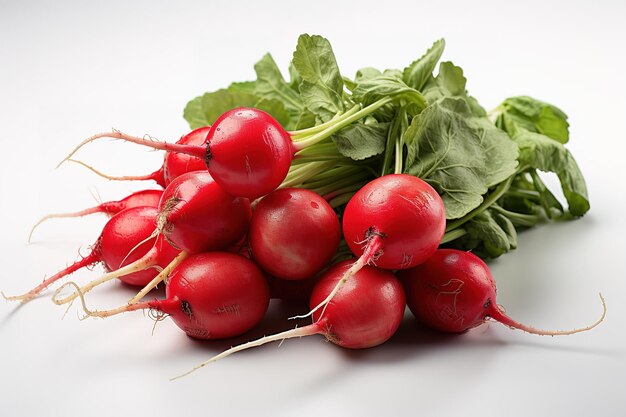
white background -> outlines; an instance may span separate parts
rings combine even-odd
[[[159,324],[151,337],[152,322],[139,312],[104,320],[78,321],[75,306],[66,317],[45,296],[21,307],[0,301],[0,414],[4,416],[221,415],[258,415],[591,416],[626,416],[624,392],[626,325],[624,255],[624,177],[626,90],[625,3],[617,1],[429,2],[362,1],[350,6],[328,1],[288,2],[254,2],[0,1],[0,225],[0,289],[10,294],[24,291],[86,251],[106,220],[102,217],[57,221],[41,226],[32,245],[25,245],[28,228],[43,214],[86,207],[95,203],[90,191],[109,201],[146,185],[107,182],[74,165],[53,168],[76,143],[93,133],[114,128],[174,141],[188,130],[181,113],[189,98],[227,85],[230,81],[254,79],[253,64],[268,50],[285,70],[300,32],[318,33],[330,38],[343,73],[351,76],[358,67],[401,68],[423,53],[437,37],[447,38],[445,57],[464,68],[470,92],[491,109],[507,96],[526,94],[557,104],[571,116],[571,148],[587,179],[593,209],[580,221],[539,227],[520,236],[519,249],[490,264],[499,286],[499,301],[514,318],[539,327],[565,329],[588,324],[600,316],[599,290],[605,295],[609,311],[604,323],[591,332],[567,337],[539,337],[511,330],[495,323],[454,338],[421,331],[408,315],[398,334],[384,346],[366,351],[346,351],[316,337],[271,345],[234,356],[172,384],[168,379],[236,342],[292,326],[284,318],[295,309],[274,302],[267,323],[240,339],[200,344],[189,339],[169,321]],[[161,155],[130,145],[104,141],[80,152],[80,158],[109,173],[144,174],[159,167]],[[112,307],[127,299],[132,291],[116,283],[92,294],[91,304]],[[81,283],[97,275],[99,270],[76,273],[73,278]]]

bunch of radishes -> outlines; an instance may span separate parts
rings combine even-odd
[[[271,287],[280,289],[297,282],[292,288],[309,297],[313,324],[231,348],[211,361],[242,349],[285,338],[321,334],[335,344],[349,348],[369,348],[385,342],[397,331],[407,304],[418,319],[434,329],[449,332],[462,332],[492,318],[512,327],[539,334],[569,334],[594,327],[600,321],[588,327],[564,332],[541,331],[518,323],[507,317],[496,303],[494,282],[484,262],[469,252],[438,248],[446,225],[444,201],[432,187],[417,177],[405,174],[384,175],[367,183],[352,196],[342,214],[342,227],[337,213],[321,195],[304,188],[283,187],[297,143],[290,138],[299,132],[288,133],[270,115],[254,108],[237,108],[222,115],[212,127],[194,130],[175,144],[150,141],[115,132],[92,137],[111,136],[168,151],[162,169],[141,179],[154,179],[166,186],[164,191],[140,191],[123,200],[76,213],[80,215],[101,211],[112,215],[87,257],[48,279],[25,295],[8,298],[27,301],[65,275],[101,261],[109,273],[81,287],[71,281],[55,291],[53,301],[64,305],[79,296],[88,315],[101,317],[142,309],[152,309],[171,317],[188,336],[204,339],[228,338],[244,333],[261,321],[269,303]],[[142,289],[130,302],[114,310],[96,311],[87,308],[84,295],[98,285],[115,278]],[[166,281],[166,299],[141,300],[161,281]],[[356,259],[335,261],[342,237]],[[62,298],[62,289],[69,285],[74,291]],[[209,171],[203,170],[202,157]]]

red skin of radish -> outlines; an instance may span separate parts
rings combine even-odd
[[[173,152],[167,152],[164,158],[162,169],[164,180],[164,187],[170,184],[176,178],[188,172],[203,171],[207,169],[204,159],[185,154]],[[195,145],[200,146],[205,144],[210,127],[200,127],[181,137],[181,139],[175,143],[187,145]]]
[[[236,108],[221,115],[212,126],[207,137],[208,149],[206,162],[209,170],[216,182],[230,194],[255,199],[269,193],[278,187],[286,177],[295,152],[291,137],[273,117],[263,111],[252,108]]]
[[[327,304],[323,316],[320,309],[313,314],[314,324],[327,339],[335,344],[346,348],[357,349],[373,347],[381,344],[391,338],[401,323],[404,314],[406,303],[405,294],[401,284],[391,272],[369,266],[365,266],[343,285],[331,302]],[[320,279],[313,290],[310,301],[311,309],[316,306],[325,299],[354,261],[346,260],[332,266]]]
[[[191,253],[196,253],[215,250],[224,250],[236,244],[246,233],[252,213],[250,201],[245,198],[232,196],[224,191],[213,179],[207,171],[197,171],[184,174],[176,178],[165,190],[159,205],[160,216],[164,218],[165,224],[162,230],[168,240],[176,247]]]
[[[386,269],[406,269],[420,264],[430,257],[436,250],[444,234],[446,225],[445,210],[442,199],[432,187],[419,178],[404,174],[390,174],[373,180],[360,189],[347,204],[343,218],[343,235],[350,249],[357,257],[363,255],[366,244],[373,236],[377,236],[381,247],[375,260],[376,266]]]
[[[140,303],[168,314],[181,329],[192,338],[201,339],[219,339],[237,336],[244,333],[260,322],[266,312],[269,302],[269,292],[267,284],[260,269],[251,261],[241,256],[226,252],[213,252],[193,255],[183,261],[171,274],[166,289],[166,299]]]
[[[128,135],[118,131],[97,134],[83,141],[65,160],[69,159],[79,148],[96,139],[106,137],[118,139],[173,153],[181,153],[203,159],[209,171],[222,188],[232,195],[254,199],[267,194],[277,188],[286,177],[297,148],[292,141],[289,133],[270,115],[260,110],[252,108],[236,108],[221,115],[209,129],[205,143],[198,145],[178,143],[165,143]],[[138,177],[118,177],[115,179],[155,179],[164,173],[162,169],[152,174]]]
[[[491,316],[494,310],[499,310],[496,303],[496,286],[492,276],[487,266],[481,259],[469,252],[447,249],[438,249],[429,260],[414,268],[399,272],[399,276],[406,290],[408,306],[419,321],[436,330],[453,333],[460,333],[484,323],[487,318]]]
[[[129,208],[140,207],[157,207],[163,193],[163,190],[142,190],[133,193],[123,199],[118,201],[104,202],[98,206],[100,212],[104,213],[111,216]]]
[[[278,278],[289,280],[299,280],[312,277],[328,264],[337,250],[341,237],[339,220],[333,209],[321,196],[310,190],[294,188],[282,188],[274,191],[264,197],[255,208],[248,233],[248,238],[253,259],[262,269]]]
[[[429,327],[443,332],[462,333],[483,323],[490,318],[510,327],[539,335],[568,335],[592,329],[603,321],[606,311],[604,299],[600,296],[605,311],[599,320],[587,327],[563,331],[542,330],[517,322],[505,314],[496,302],[496,287],[495,282],[486,264],[478,257],[470,252],[451,249],[439,249],[424,263],[412,269],[401,271],[398,274],[405,288],[408,306],[417,319]]]
[[[155,221],[158,211],[155,207],[137,207],[126,210],[115,216],[105,225],[99,241],[100,257],[107,271],[114,271],[143,257],[156,245],[157,255],[154,265],[164,269],[179,252],[161,238],[155,237],[144,242],[140,246],[135,246],[147,238],[155,231]],[[117,279],[129,285],[142,287],[149,283],[158,273],[156,269],[151,268],[121,276]]]

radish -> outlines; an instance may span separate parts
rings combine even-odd
[[[405,295],[401,284],[391,272],[368,266],[365,266],[347,281],[341,288],[323,313],[317,312],[313,315],[314,322],[304,327],[293,329],[233,347],[215,356],[174,379],[182,377],[215,361],[239,351],[262,345],[274,341],[317,334],[321,334],[329,341],[339,346],[351,349],[361,349],[373,347],[383,343],[393,336],[400,324],[404,314],[406,303]],[[334,265],[323,274],[313,291],[310,301],[311,307],[316,306],[331,293],[350,267],[352,261],[344,261]]]
[[[97,317],[108,317],[121,313],[138,310],[151,309],[169,315],[180,328],[190,337],[198,339],[220,339],[240,335],[253,327],[262,319],[269,304],[269,292],[267,284],[260,269],[251,261],[241,256],[226,252],[212,252],[192,255],[180,263],[170,276],[166,286],[166,298],[162,300],[155,300],[129,304],[116,309],[105,311],[91,311],[86,308],[82,294],[80,295],[86,315]],[[56,295],[63,289],[59,288]]]
[[[362,188],[349,200],[343,215],[343,233],[350,250],[359,258],[346,272],[344,277],[338,281],[335,289],[329,293],[328,297],[313,309],[310,314],[328,303],[347,279],[370,262],[374,262],[378,267],[391,270],[406,269],[413,267],[425,261],[435,252],[444,234],[446,222],[444,205],[442,199],[432,187],[419,178],[405,174],[390,174],[372,180]]]
[[[359,104],[323,124],[298,131],[288,132],[270,115],[260,110],[252,108],[236,108],[222,114],[209,129],[205,144],[201,146],[158,142],[125,134],[118,131],[97,134],[83,141],[61,163],[71,158],[76,151],[86,144],[103,137],[118,139],[151,147],[157,149],[186,154],[204,159],[211,174],[219,185],[232,195],[256,199],[276,189],[286,177],[292,160],[296,153],[329,137],[344,127],[360,119],[391,102],[392,98],[383,98],[361,109]]]
[[[341,237],[339,220],[333,209],[321,196],[310,190],[295,188],[280,188],[262,198],[255,208],[248,233],[248,238],[253,259],[262,269],[278,278],[296,280],[312,277],[328,264],[337,250]]]
[[[62,278],[82,268],[92,266],[102,261],[106,271],[123,271],[115,275],[124,283],[135,286],[142,286],[151,281],[158,272],[154,269],[142,270],[149,266],[153,266],[163,268],[173,260],[178,252],[163,240],[151,236],[155,226],[155,219],[158,213],[156,207],[136,207],[126,209],[115,215],[106,223],[98,239],[88,255],[47,279],[23,295],[4,297],[9,300],[29,301],[50,285]],[[144,258],[148,260],[140,269],[136,264],[137,258]]]
[[[164,188],[176,178],[184,173],[196,171],[206,170],[206,166],[203,158],[192,156],[185,154],[173,152],[166,152],[163,164],[157,171],[146,175],[130,176],[113,176],[102,173],[84,162],[70,159],[70,161],[80,164],[89,169],[98,175],[107,179],[117,181],[133,181],[152,180]],[[180,138],[175,144],[188,145],[203,145],[206,141],[207,133],[211,127],[203,127],[194,130]]]
[[[164,240],[182,252],[166,268],[165,272],[159,274],[151,281],[145,284],[146,286],[132,301],[136,301],[167,277],[167,273],[190,254],[216,250],[224,250],[234,245],[245,235],[251,215],[251,207],[248,199],[229,195],[215,182],[207,171],[197,171],[184,174],[173,180],[164,191],[158,209],[156,224],[151,237],[158,236],[157,242]],[[142,269],[152,266],[154,261],[152,252],[119,270],[108,273],[82,287],[80,292],[84,293],[103,283],[137,268]],[[54,302],[60,305],[71,301],[80,295],[76,292],[62,299],[53,298]]]
[[[163,193],[163,190],[141,190],[133,193],[121,200],[105,202],[93,207],[72,213],[51,214],[43,217],[34,225],[30,232],[28,240],[30,242],[34,231],[40,224],[49,219],[54,218],[63,218],[80,217],[95,213],[103,213],[109,216],[112,216],[128,208],[145,206],[152,207],[157,207]]]
[[[604,299],[600,296],[604,309],[601,318],[592,325],[582,328],[564,331],[552,331],[542,330],[517,322],[506,315],[496,302],[496,285],[487,265],[477,256],[469,252],[451,249],[439,249],[425,262],[417,267],[400,272],[399,276],[406,290],[407,304],[417,319],[432,328],[443,332],[458,333],[464,332],[483,323],[489,319],[493,319],[509,327],[540,335],[567,335],[590,330],[603,321],[606,311]]]
[[[252,213],[250,202],[247,198],[235,197],[227,193],[216,183],[207,171],[197,171],[180,175],[165,189],[159,207],[160,211],[158,228],[175,246],[191,253],[226,249],[236,244],[245,236]]]

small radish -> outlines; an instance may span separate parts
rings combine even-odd
[[[358,191],[349,201],[343,215],[343,235],[350,249],[359,259],[346,271],[344,278],[337,282],[337,286],[320,305],[316,306],[311,312],[323,307],[330,301],[343,283],[360,269],[371,262],[375,262],[377,267],[391,270],[406,269],[413,267],[425,261],[435,252],[444,234],[446,222],[444,205],[442,199],[432,187],[419,178],[404,174],[389,174],[371,181]]]
[[[34,225],[30,232],[28,240],[30,242],[34,231],[40,224],[49,219],[54,218],[63,218],[80,217],[95,213],[103,213],[109,216],[112,216],[128,208],[145,206],[150,207],[157,207],[163,193],[163,190],[142,190],[131,194],[123,199],[118,201],[113,201],[105,202],[93,207],[72,213],[51,214],[43,217]]]
[[[131,136],[118,131],[97,134],[83,141],[64,161],[69,159],[79,149],[86,144],[100,138],[106,137],[118,139],[172,152],[183,153],[204,159],[209,170],[217,183],[229,193],[233,195],[255,199],[267,194],[277,188],[286,177],[295,154],[326,139],[344,127],[364,117],[392,101],[392,98],[383,98],[361,109],[359,105],[323,124],[299,131],[288,132],[269,114],[254,108],[238,108],[230,110],[221,115],[210,128],[204,145],[200,146],[157,142],[147,139]]]
[[[180,263],[171,274],[166,286],[166,298],[162,300],[155,300],[129,304],[114,310],[102,311],[91,311],[86,308],[81,294],[84,310],[91,317],[106,317],[125,312],[147,309],[152,309],[170,316],[179,327],[190,337],[200,339],[218,339],[236,336],[247,331],[260,322],[266,312],[269,302],[269,293],[267,284],[260,269],[251,261],[241,256],[226,252],[212,252],[192,255]],[[57,294],[63,289],[59,287]]]
[[[328,304],[323,314],[316,312],[313,316],[314,322],[309,325],[269,336],[231,348],[217,355],[175,379],[182,377],[206,365],[236,352],[265,344],[269,342],[317,334],[321,334],[329,341],[339,346],[352,349],[362,349],[377,346],[388,340],[397,330],[402,320],[406,305],[405,295],[401,284],[391,272],[368,266],[365,266],[345,283],[337,293],[332,302]],[[325,272],[313,290],[310,301],[311,307],[318,305],[334,288],[350,267],[352,261],[344,261],[334,265]]]
[[[224,191],[213,179],[207,171],[198,171],[180,175],[165,189],[159,206],[160,212],[158,222],[159,229],[174,246],[191,253],[226,249],[238,243],[246,234],[252,213],[250,201],[246,198],[232,196]]]
[[[164,191],[158,209],[158,213],[151,237],[158,236],[157,242],[164,240],[182,252],[166,267],[168,271],[172,269],[189,254],[218,250],[225,250],[237,243],[246,233],[251,215],[251,206],[248,199],[229,195],[215,182],[207,171],[197,171],[184,174],[172,181]],[[126,274],[128,270],[138,268],[143,269],[153,265],[153,254],[149,253],[125,267],[106,274],[82,287],[80,292],[84,293],[105,282]],[[166,278],[167,274],[158,274],[137,296],[142,296],[158,284],[161,280]],[[80,295],[76,292],[62,299],[53,298],[56,304],[65,304]]]
[[[84,166],[98,175],[107,179],[117,181],[135,181],[152,180],[164,188],[176,178],[185,173],[189,172],[206,170],[206,166],[203,158],[192,156],[185,154],[173,152],[166,152],[163,164],[157,171],[146,175],[132,176],[113,176],[105,174],[88,165],[83,162],[75,160],[69,160]],[[181,137],[176,143],[183,145],[202,145],[206,142],[206,138],[210,127],[201,127]]]
[[[542,330],[517,322],[506,315],[496,302],[496,285],[487,265],[477,256],[469,252],[451,249],[438,249],[428,260],[417,267],[399,272],[399,276],[405,288],[408,306],[419,321],[432,328],[443,332],[458,333],[464,332],[491,319],[513,328],[540,335],[568,335],[592,329],[604,320],[606,310],[604,300],[600,294],[604,310],[600,319],[595,323],[587,327],[565,331],[552,331]]]
[[[295,188],[280,188],[262,198],[255,208],[248,233],[248,238],[253,259],[265,271],[279,278],[291,280],[298,280],[312,277],[330,262],[340,243],[341,233],[338,217],[330,205],[318,194],[310,190]]]
[[[23,295],[5,297],[5,299],[27,301],[35,297],[46,288],[58,280],[82,268],[102,262],[107,271],[123,269],[125,274],[117,275],[121,281],[129,285],[142,286],[151,281],[158,273],[156,269],[128,268],[134,261],[142,256],[150,260],[149,265],[144,266],[156,266],[162,268],[169,264],[174,258],[178,252],[162,239],[158,241],[151,235],[155,226],[155,219],[158,213],[156,207],[135,207],[124,210],[113,216],[105,225],[100,236],[87,256],[69,266],[51,277],[46,279],[39,285]]]

